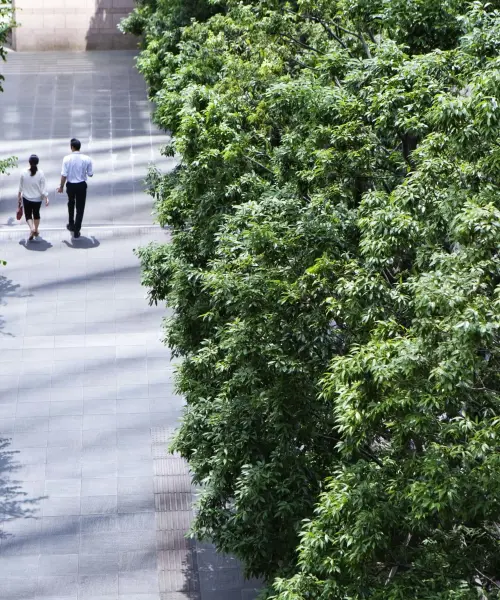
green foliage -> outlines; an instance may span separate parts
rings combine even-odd
[[[4,45],[8,38],[9,33],[14,25],[12,4],[11,0],[0,0],[0,58],[5,62],[7,54]],[[14,167],[18,160],[14,158],[8,158],[6,159],[0,159],[0,174],[5,173],[10,168]],[[1,83],[4,79],[4,76],[0,74],[0,93],[3,89]]]
[[[12,0],[0,0],[0,58],[5,61],[6,57],[6,52],[4,46],[11,30],[14,25],[13,16]],[[3,75],[0,74],[0,92],[2,91],[2,87],[1,83],[4,79]]]
[[[7,41],[9,33],[14,25],[13,18],[13,9],[11,0],[0,0],[0,57],[4,62],[6,59],[6,52],[3,45]],[[0,175],[6,173],[8,169],[14,167],[17,163],[17,159],[13,157],[5,159],[0,159]],[[0,74],[0,92],[3,92],[2,81],[4,81],[4,76]],[[6,265],[5,261],[0,259],[0,265]]]
[[[500,197],[498,128],[500,117],[500,3],[422,0],[317,0],[242,2],[230,1],[207,4],[213,15],[176,2],[143,2],[136,13],[146,44],[139,62],[157,104],[156,121],[174,137],[165,153],[181,158],[173,174],[150,173],[160,223],[171,226],[173,243],[140,250],[152,302],[165,301],[174,311],[166,326],[166,341],[182,359],[176,384],[188,403],[174,446],[188,461],[203,491],[193,531],[244,560],[248,573],[265,577],[277,600],[409,599],[463,600],[499,597],[500,564],[499,343],[500,309]]]

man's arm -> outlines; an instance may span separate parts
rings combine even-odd
[[[87,174],[89,177],[93,177],[93,166],[92,161],[90,158],[89,161],[87,168]]]
[[[67,179],[67,177],[63,175],[61,175],[61,178],[60,185],[57,191],[59,193],[63,193],[63,189]]]
[[[68,165],[66,160],[63,160],[60,185],[58,189],[57,188],[57,192],[62,194],[64,186],[67,180],[68,170]]]

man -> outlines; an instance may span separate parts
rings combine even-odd
[[[92,177],[93,173],[92,160],[86,155],[80,153],[81,143],[78,139],[74,138],[70,140],[71,154],[64,157],[63,161],[60,186],[57,191],[62,194],[65,182],[68,199],[68,207],[69,221],[67,225],[67,230],[72,231],[75,238],[80,237],[80,232],[85,208],[87,189],[87,177]],[[76,220],[75,217],[75,204],[76,206]]]

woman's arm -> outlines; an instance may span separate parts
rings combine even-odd
[[[18,193],[18,204],[21,205],[22,201],[23,182],[23,175],[21,175],[20,180],[19,188]]]
[[[45,176],[43,173],[40,178],[40,188],[41,198],[45,200],[45,203],[47,207],[49,203],[49,202],[47,189]]]

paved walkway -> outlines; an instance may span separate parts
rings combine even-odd
[[[182,409],[182,399],[174,394],[169,353],[161,342],[160,324],[165,309],[148,306],[133,249],[152,241],[168,242],[166,232],[152,225],[151,200],[142,190],[148,162],[153,160],[170,169],[169,161],[158,154],[165,137],[150,124],[150,108],[141,76],[134,71],[132,53],[120,53],[9,55],[7,66],[0,68],[7,78],[0,99],[0,157],[17,154],[23,167],[30,153],[38,153],[52,191],[58,183],[60,163],[72,136],[79,137],[95,163],[81,238],[73,241],[66,230],[65,198],[51,192],[51,206],[42,212],[42,242],[26,244],[26,225],[14,221],[18,172],[0,179],[0,257],[9,263],[0,269],[0,600],[250,600],[255,597],[255,582],[244,582],[239,565],[231,558],[217,556],[211,545],[190,544],[184,537],[192,517],[190,480],[185,463],[165,451]]]

